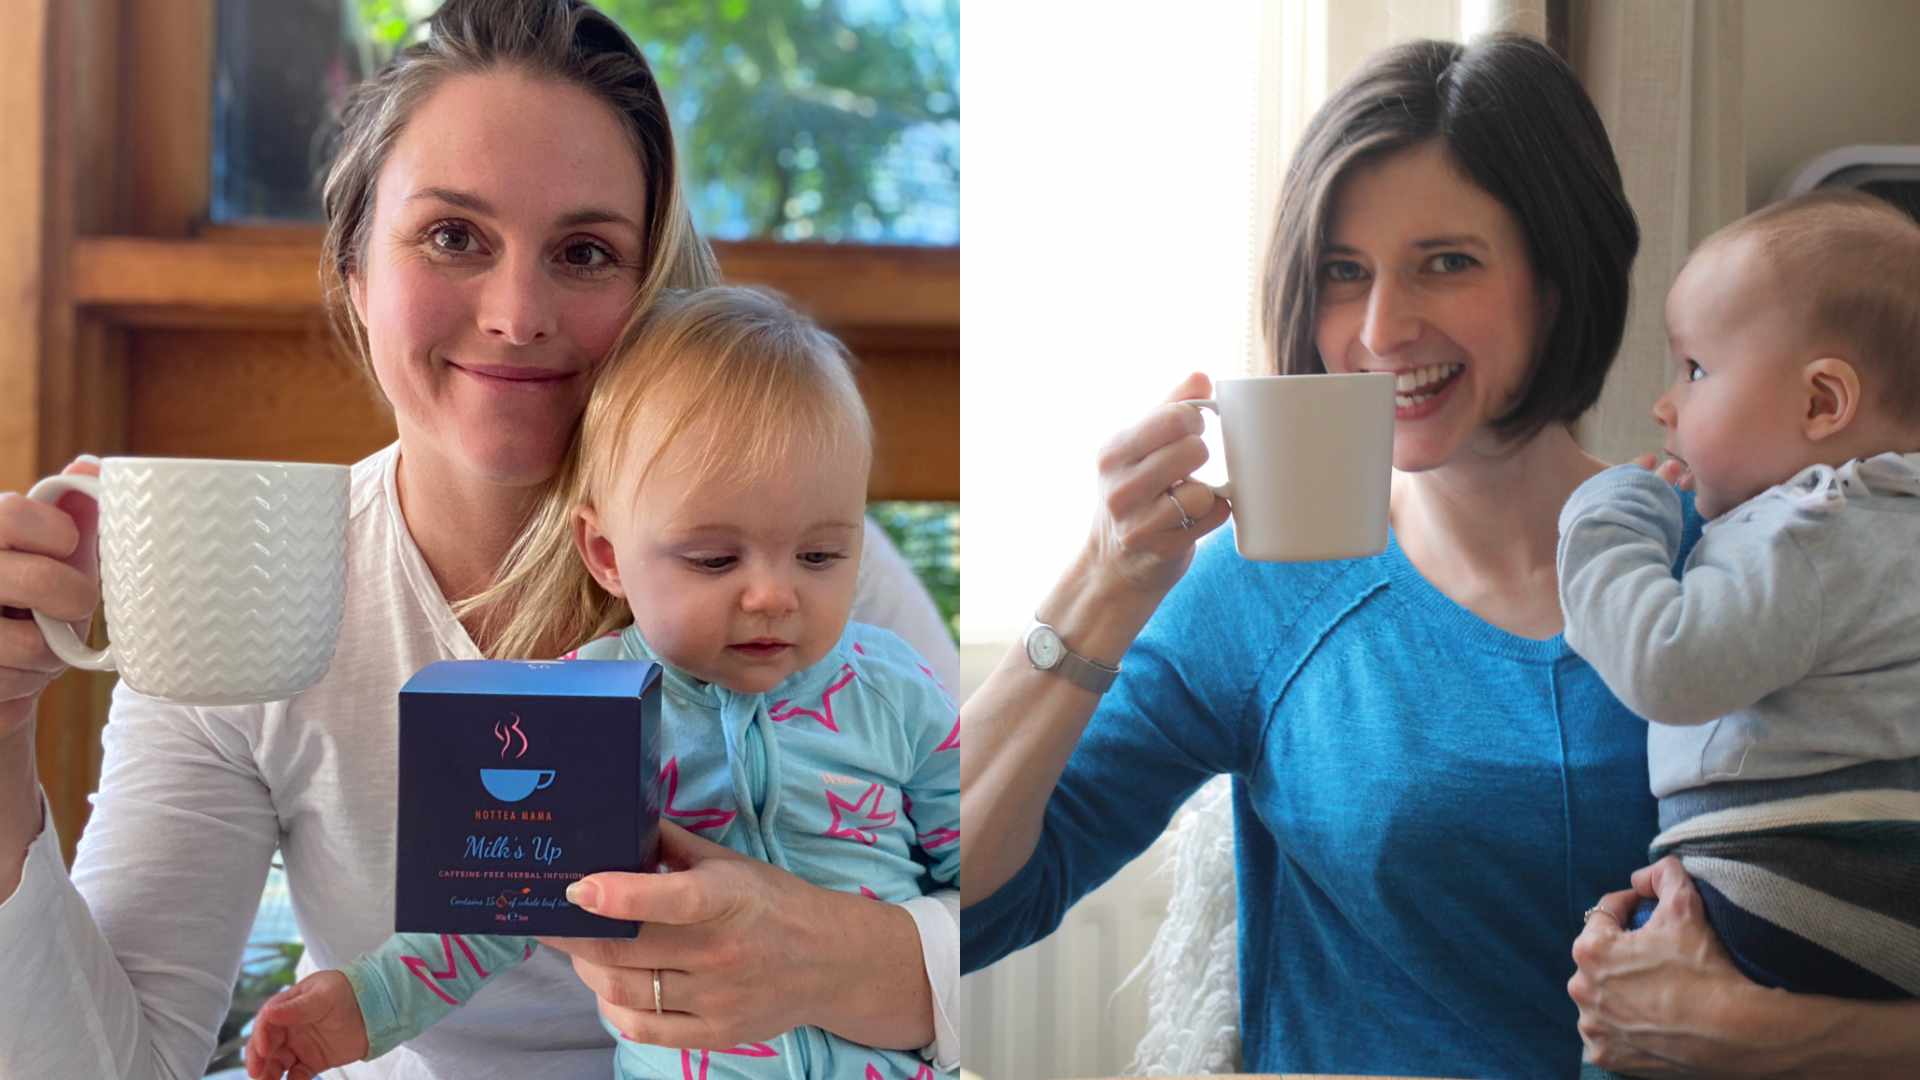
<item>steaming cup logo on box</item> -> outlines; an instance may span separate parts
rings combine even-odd
[[[495,768],[484,768],[479,771],[483,787],[497,799],[503,802],[518,802],[533,792],[550,786],[557,775],[553,769]],[[511,724],[495,723],[494,737],[501,742],[501,758],[506,758],[509,751],[513,749],[515,736],[520,740],[516,757],[524,757],[531,746],[521,728],[521,720],[517,714],[512,714]]]
[[[635,661],[441,661],[418,672],[400,692],[399,759],[395,928],[398,932],[633,937],[639,924],[594,916],[568,903],[566,885],[596,871],[648,871],[656,866],[661,803],[659,789],[660,681],[658,665]]]
[[[316,683],[329,667],[343,612],[350,470],[347,466],[223,460],[115,457],[104,460],[99,477],[71,474],[44,478],[28,494],[48,503],[74,491],[100,503],[99,555],[106,620],[113,643],[93,650],[66,624],[36,612],[35,619],[53,652],[72,667],[119,673],[129,686],[143,694],[189,705],[234,705],[284,700]]]

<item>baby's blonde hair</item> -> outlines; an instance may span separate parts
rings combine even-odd
[[[1847,190],[1820,190],[1773,203],[1722,228],[1701,245],[1699,250],[1751,238],[1796,307],[1810,347],[1841,349],[1873,389],[1870,400],[1889,417],[1920,416],[1920,224],[1892,204],[1865,193]]]
[[[477,613],[476,638],[489,641],[488,654],[497,657],[552,657],[624,625],[633,618],[627,603],[598,585],[573,549],[573,519],[577,508],[637,497],[669,445],[693,470],[690,483],[763,480],[796,454],[842,451],[848,467],[865,475],[871,464],[872,430],[846,350],[837,339],[769,293],[738,286],[665,292],[622,338],[599,373],[573,447],[491,588],[455,607],[463,618]]]

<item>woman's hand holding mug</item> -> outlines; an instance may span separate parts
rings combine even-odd
[[[1207,376],[1195,373],[1177,387],[1167,403],[1109,444],[1100,460],[1104,504],[1094,529],[1095,560],[1144,593],[1163,595],[1186,569],[1198,538],[1234,517],[1236,546],[1244,559],[1292,561],[1350,558],[1376,553],[1386,547],[1394,420],[1394,379],[1385,373],[1260,376],[1222,380],[1215,398]],[[1229,483],[1214,489],[1190,477],[1209,455],[1202,441],[1204,408],[1221,416]]]
[[[236,705],[285,699],[317,682],[330,662],[342,615],[345,586],[345,534],[351,470],[338,465],[198,459],[117,457],[101,462],[97,472],[43,478],[26,497],[52,506],[78,495],[97,506],[97,525],[80,538],[61,530],[49,555],[96,550],[90,539],[98,535],[99,580],[113,643],[92,649],[70,625],[72,577],[65,578],[59,607],[28,601],[46,649],[70,666],[116,672],[136,691],[162,700],[195,705]],[[20,518],[48,528],[54,519],[22,507]]]
[[[1098,459],[1102,500],[1089,541],[1094,565],[1156,600],[1178,580],[1191,561],[1197,540],[1226,522],[1230,507],[1205,484],[1190,480],[1193,472],[1208,460],[1208,451],[1201,437],[1205,424],[1198,409],[1183,403],[1209,395],[1212,385],[1205,374],[1194,373],[1181,382],[1161,405],[1140,422],[1123,430],[1104,447]]]
[[[72,625],[79,636],[84,637],[101,593],[95,542],[99,514],[95,501],[78,494],[63,495],[56,503],[41,502],[18,493],[0,493],[0,606],[5,609],[0,621],[0,742],[25,728],[43,689],[68,666],[52,650],[30,614],[36,610]],[[101,464],[93,457],[82,457],[67,466],[62,475],[98,476]]]

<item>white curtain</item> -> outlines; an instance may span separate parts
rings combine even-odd
[[[1105,439],[1146,412],[1190,370],[1222,375],[1242,371],[1259,6],[1238,4],[1200,5],[1186,10],[1141,4],[985,4],[968,7],[962,27],[967,99],[962,281],[965,352],[961,387],[965,545],[960,633],[964,644],[1011,641],[1084,537],[1097,501],[1095,458]]]

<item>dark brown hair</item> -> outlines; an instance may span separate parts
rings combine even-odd
[[[1267,254],[1261,320],[1271,372],[1314,373],[1325,371],[1314,342],[1320,265],[1339,183],[1358,169],[1427,140],[1439,140],[1462,175],[1511,211],[1520,225],[1539,287],[1557,299],[1557,311],[1526,386],[1509,412],[1493,423],[1503,437],[1521,441],[1553,423],[1572,423],[1596,401],[1624,332],[1631,266],[1640,239],[1612,149],[1598,114],[1570,68],[1544,44],[1524,36],[1498,33],[1466,45],[1425,39],[1382,51],[1330,96],[1310,122],[1288,167]]]
[[[354,87],[342,108],[322,197],[326,221],[321,271],[327,309],[335,327],[372,378],[365,330],[348,300],[347,282],[364,257],[378,175],[415,109],[450,77],[505,69],[576,86],[608,104],[628,133],[642,169],[646,201],[644,267],[635,301],[636,312],[642,311],[662,289],[705,286],[719,279],[710,251],[694,230],[680,190],[669,114],[650,66],[630,37],[612,19],[581,0],[448,0],[429,20],[426,40],[400,50],[380,72]]]

